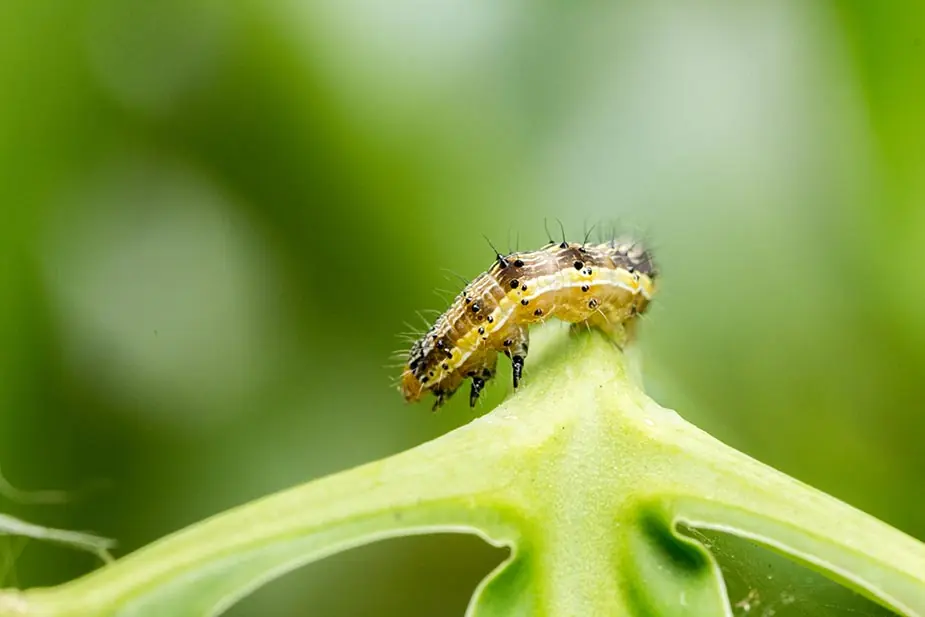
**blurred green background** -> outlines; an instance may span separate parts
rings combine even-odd
[[[649,393],[723,440],[916,536],[925,539],[925,102],[925,3],[712,1],[683,3],[425,1],[3,0],[0,14],[0,467],[19,488],[70,488],[78,497],[62,506],[31,506],[3,501],[1,510],[46,525],[94,531],[119,539],[121,555],[196,520],[269,492],[403,450],[468,421],[473,416],[459,396],[436,416],[424,405],[407,407],[390,385],[389,355],[418,309],[445,309],[434,289],[459,290],[451,270],[472,277],[492,261],[483,233],[501,247],[532,248],[544,241],[543,218],[561,218],[573,239],[597,222],[642,234],[654,244],[663,272],[660,295],[641,331]],[[232,615],[461,615],[473,587],[505,554],[470,537],[448,536],[389,541],[316,563],[265,588],[233,610]],[[3,583],[28,586],[58,583],[98,567],[91,556],[33,543],[25,546]],[[483,410],[503,398],[510,375],[506,365]]]

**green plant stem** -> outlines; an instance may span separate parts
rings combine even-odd
[[[925,617],[925,545],[867,515],[731,449],[650,400],[628,377],[623,353],[597,332],[556,338],[549,346],[560,348],[532,370],[528,386],[492,412],[440,438],[406,452],[255,501],[192,526],[78,580],[58,587],[0,594],[0,615],[122,617],[213,615],[264,582],[298,566],[344,549],[387,537],[438,531],[475,532],[494,544],[512,546],[512,556],[480,585],[469,611],[471,615],[729,615],[730,610],[717,564],[700,544],[676,531],[680,523],[725,531],[750,538],[793,557],[908,617]]]
[[[90,534],[66,530],[50,528],[31,523],[6,514],[0,514],[0,534],[16,536],[61,544],[80,550],[84,550],[96,554],[103,561],[111,561],[109,550],[115,546],[114,541]]]

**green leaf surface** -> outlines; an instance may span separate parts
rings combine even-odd
[[[699,541],[678,531],[682,524],[744,537],[789,556],[907,617],[925,617],[925,545],[853,508],[733,450],[649,399],[630,377],[624,354],[598,332],[571,334],[545,328],[546,344],[534,345],[527,385],[495,410],[454,431],[412,450],[255,501],[180,531],[74,582],[58,587],[0,594],[0,615],[108,617],[215,616],[258,586],[299,566],[345,549],[389,537],[443,531],[479,534],[493,544],[511,546],[512,554],[477,589],[467,613],[473,617],[600,615],[724,616],[732,613],[717,562]]]

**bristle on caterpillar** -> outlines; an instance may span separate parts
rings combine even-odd
[[[633,241],[621,240],[598,244],[570,243],[553,241],[536,251],[501,254],[496,251],[496,261],[488,270],[471,281],[422,336],[413,342],[401,375],[399,388],[406,401],[419,401],[428,391],[437,396],[432,409],[438,409],[467,379],[471,380],[470,405],[474,407],[487,382],[494,377],[499,353],[504,353],[512,362],[514,388],[519,387],[529,346],[528,326],[554,317],[567,322],[600,328],[622,344],[635,318],[645,310],[655,290],[657,271],[650,251]]]

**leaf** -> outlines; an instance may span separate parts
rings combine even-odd
[[[494,544],[512,546],[512,556],[478,587],[467,614],[476,617],[508,615],[606,615],[723,616],[732,614],[717,563],[701,543],[677,530],[682,525],[718,530],[753,540],[796,559],[908,617],[925,617],[925,545],[869,516],[733,450],[653,402],[629,379],[623,353],[597,332],[566,337],[551,334],[544,353],[533,353],[529,384],[495,410],[461,428],[412,450],[261,499],[190,527],[67,585],[18,593],[19,612],[5,612],[0,594],[0,614],[97,617],[215,616],[261,584],[312,560],[386,537],[441,531],[476,533]]]

